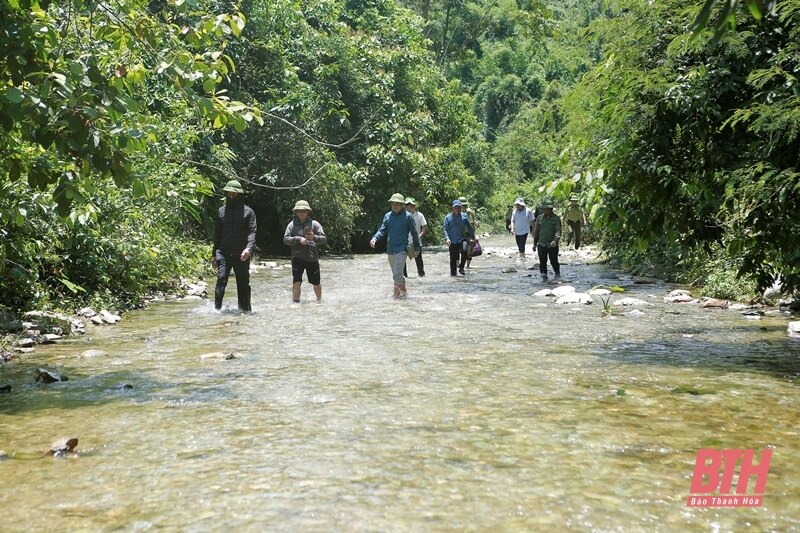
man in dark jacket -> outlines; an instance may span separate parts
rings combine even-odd
[[[249,282],[249,265],[256,238],[256,218],[253,210],[244,204],[244,191],[238,180],[230,180],[223,190],[226,194],[226,205],[219,208],[215,226],[215,233],[212,263],[218,270],[218,277],[215,290],[215,309],[220,310],[231,269],[235,274],[237,286],[238,306],[241,311],[251,311],[251,292]]]
[[[300,301],[302,277],[304,270],[307,274],[308,282],[312,285],[317,301],[321,301],[322,294],[320,276],[319,253],[319,246],[326,244],[327,238],[320,223],[310,218],[311,208],[307,201],[299,200],[293,209],[295,217],[287,226],[283,239],[284,244],[292,248],[292,272],[293,276],[292,295],[294,303]]]

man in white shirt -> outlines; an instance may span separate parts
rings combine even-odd
[[[416,200],[412,197],[405,198],[405,206],[406,210],[411,216],[415,223],[420,242],[422,244],[422,238],[427,232],[428,227],[427,222],[423,214],[416,211]],[[425,277],[424,266],[422,256],[421,250],[415,259],[419,277]],[[404,276],[407,277],[407,270],[404,265]],[[410,235],[409,237],[409,244],[413,244]]]
[[[531,210],[527,208],[523,198],[520,197],[515,200],[515,205],[511,217],[511,231],[515,236],[520,258],[525,258],[525,246],[527,238],[533,227],[535,216]]]

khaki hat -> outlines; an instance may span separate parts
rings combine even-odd
[[[244,190],[242,186],[238,180],[230,180],[222,190],[225,192],[233,192],[241,194],[244,194]]]
[[[578,201],[579,199],[577,195],[572,195],[569,197],[569,201]]]
[[[515,205],[522,205],[523,207],[526,206],[524,199],[521,197],[520,197],[515,200]]]
[[[405,199],[403,195],[399,193],[396,193],[392,195],[393,196],[389,199],[389,203],[396,203],[405,204]]]
[[[406,205],[410,204],[416,206],[416,200],[412,197],[407,197],[404,202]]]
[[[293,211],[304,210],[308,211],[312,211],[312,210],[308,202],[304,200],[301,200],[297,201],[293,209]]]

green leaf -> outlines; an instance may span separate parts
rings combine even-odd
[[[4,96],[9,102],[13,104],[17,104],[21,103],[24,99],[25,95],[17,88],[12,86],[6,89]]]
[[[84,293],[87,291],[81,286],[76,284],[65,278],[59,278],[59,281],[73,293],[75,294],[79,293]]]

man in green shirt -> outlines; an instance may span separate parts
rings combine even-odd
[[[547,261],[549,257],[554,273],[554,279],[558,280],[561,278],[560,273],[560,265],[558,261],[558,246],[561,235],[562,227],[560,218],[553,211],[554,203],[549,199],[542,202],[542,215],[538,218],[535,227],[535,231],[534,240],[536,244],[539,258],[541,276],[543,281],[547,280]]]
[[[567,243],[569,247],[574,235],[575,243],[575,250],[578,250],[580,246],[581,231],[582,223],[586,224],[586,218],[582,209],[578,204],[578,197],[574,195],[569,198],[570,203],[564,214],[564,222],[569,228]]]

